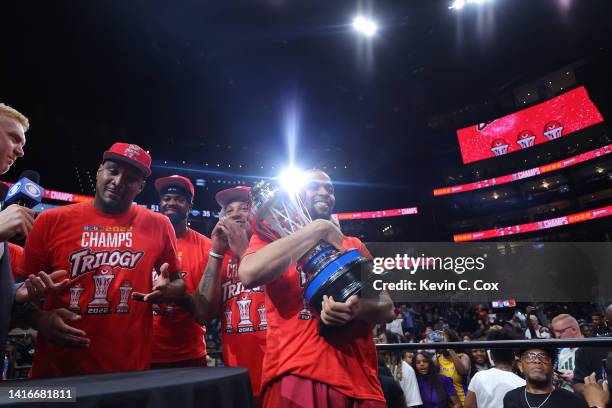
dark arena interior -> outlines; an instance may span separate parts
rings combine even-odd
[[[19,406],[394,408],[612,407],[606,374],[612,372],[612,84],[612,3],[603,0],[249,1],[24,1],[3,3],[0,14],[0,336],[2,363],[0,407]]]

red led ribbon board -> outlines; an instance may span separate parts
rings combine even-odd
[[[525,170],[511,174],[475,182],[459,185],[434,189],[433,192],[434,196],[439,196],[476,190],[508,183],[514,181],[533,177],[581,163],[603,156],[607,155],[612,153],[612,143],[599,148],[552,163]]]
[[[460,242],[473,241],[526,233],[541,230],[587,221],[612,215],[612,206],[607,206],[596,209],[550,219],[524,224],[517,225],[481,231],[461,234],[457,234],[453,236],[454,242]]]
[[[382,218],[400,216],[413,215],[418,214],[418,207],[412,207],[410,208],[395,209],[364,212],[341,213],[333,215],[339,220],[346,220],[369,219]]]
[[[534,106],[486,123],[482,123],[458,130],[457,134],[463,160],[465,164],[494,157],[501,156],[540,144],[555,140],[590,126],[603,122],[603,117],[591,100],[585,88],[582,86]]]

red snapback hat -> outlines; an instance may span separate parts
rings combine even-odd
[[[138,145],[134,144],[118,142],[112,145],[110,149],[104,152],[103,156],[103,160],[117,160],[133,166],[139,170],[147,177],[151,175],[151,164],[152,160],[150,155]]]
[[[181,188],[190,193],[193,198],[194,194],[194,186],[188,178],[178,175],[173,175],[171,176],[159,178],[155,180],[154,185],[158,193],[162,193],[160,192],[167,187],[172,186],[176,186]]]
[[[215,196],[217,202],[223,209],[229,204],[237,201],[245,203],[249,201],[249,194],[251,190],[251,187],[245,186],[239,186],[219,191]]]

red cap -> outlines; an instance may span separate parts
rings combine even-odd
[[[104,152],[103,156],[103,160],[117,160],[133,166],[139,170],[147,177],[151,175],[151,168],[150,168],[152,160],[150,155],[138,145],[134,144],[118,142],[112,145],[110,149]]]
[[[223,208],[224,208],[231,203],[236,201],[243,202],[247,203],[249,199],[249,195],[251,188],[247,186],[238,186],[236,187],[227,189],[219,191],[215,196],[217,203]]]
[[[162,193],[160,192],[167,187],[172,186],[176,186],[181,188],[190,193],[193,198],[194,194],[194,186],[188,178],[178,175],[173,175],[171,176],[159,178],[155,180],[154,185],[158,193]]]

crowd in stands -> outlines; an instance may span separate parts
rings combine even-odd
[[[587,347],[579,348],[531,347],[519,350],[505,349],[435,349],[379,351],[379,375],[390,407],[456,408],[461,407],[477,408],[496,407],[610,407],[607,385],[607,372],[612,372],[612,347]],[[375,340],[381,344],[404,343],[429,343],[483,340],[491,341],[537,339],[574,339],[612,336],[612,305],[605,309],[593,304],[558,304],[520,305],[505,309],[492,309],[480,304],[475,307],[466,305],[454,306],[447,304],[396,304],[396,319],[385,326],[380,325],[375,328]]]

